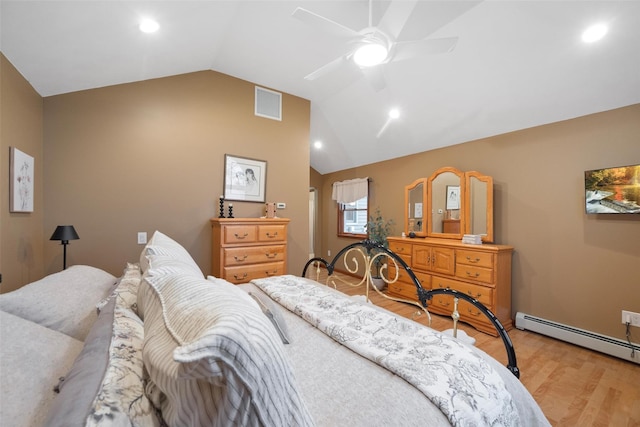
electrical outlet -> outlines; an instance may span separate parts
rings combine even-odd
[[[137,235],[137,243],[140,244],[146,244],[147,242],[147,233],[145,232],[138,232]]]
[[[640,327],[640,313],[637,313],[629,311],[622,310],[622,322],[623,324],[630,323],[631,326]]]

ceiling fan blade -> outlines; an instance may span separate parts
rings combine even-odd
[[[384,15],[381,19],[378,26],[384,32],[389,35],[395,40],[397,40],[411,14],[412,14],[417,2],[416,0],[407,1],[405,0],[397,0],[390,3]]]
[[[361,37],[357,31],[310,11],[300,7],[298,7],[293,12],[292,16],[311,26],[319,29],[327,33],[342,37],[352,38],[355,37]]]
[[[327,74],[328,74],[337,69],[347,62],[347,56],[343,55],[328,63],[321,67],[304,77],[304,79],[312,81],[317,79]]]
[[[375,66],[362,69],[363,74],[369,83],[376,92],[380,92],[382,90],[386,88],[386,81],[383,70],[383,64]]]
[[[395,52],[392,61],[399,61],[436,54],[447,53],[453,51],[458,41],[458,37],[449,37],[445,38],[426,39],[408,42],[399,42],[394,45]]]

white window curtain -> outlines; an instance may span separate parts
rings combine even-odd
[[[333,183],[332,199],[342,204],[351,203],[368,196],[368,178],[356,178],[358,179],[347,180]]]

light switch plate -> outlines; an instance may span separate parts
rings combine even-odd
[[[146,244],[147,242],[147,233],[145,232],[138,232],[137,235],[137,243],[140,244]]]

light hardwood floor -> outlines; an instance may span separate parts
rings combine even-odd
[[[553,426],[575,426],[640,427],[640,365],[625,361],[528,331],[522,331],[514,328],[509,333],[516,351],[518,366],[521,372],[520,380],[538,403]],[[476,339],[476,346],[506,365],[507,359],[502,340],[480,332],[462,323],[460,328]],[[412,318],[418,307],[388,300],[372,292],[370,296],[372,302],[407,318]],[[443,316],[432,315],[432,328],[439,330],[451,328],[451,320]],[[337,289],[349,295],[363,295],[365,290],[338,283]],[[355,279],[337,272],[345,281],[355,283]],[[425,314],[413,319],[426,325]],[[326,273],[318,281],[325,283]]]

